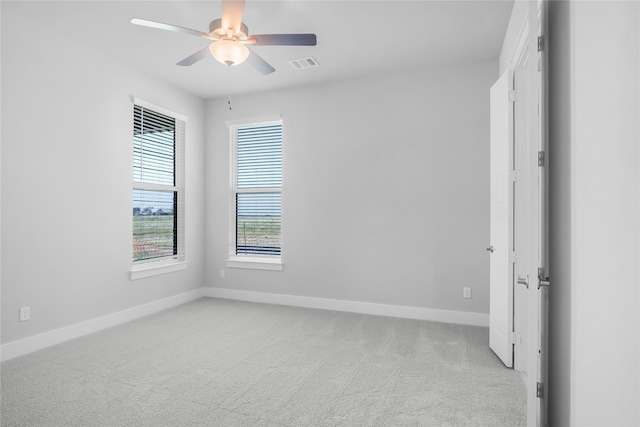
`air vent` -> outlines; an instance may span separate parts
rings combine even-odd
[[[291,60],[289,62],[294,68],[299,70],[316,67],[319,65],[315,58],[311,57],[305,57],[307,58],[302,58]]]

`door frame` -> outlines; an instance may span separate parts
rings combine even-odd
[[[530,271],[537,280],[532,281],[537,284],[530,289],[529,302],[529,329],[531,336],[537,338],[530,341],[529,351],[532,360],[529,361],[530,371],[535,374],[528,377],[528,426],[547,426],[547,406],[549,390],[547,390],[548,336],[549,261],[548,168],[548,98],[547,94],[548,74],[547,70],[548,62],[547,38],[548,0],[528,0],[528,19],[531,30],[530,40],[534,42],[530,48],[531,56],[537,60],[532,62],[530,89],[537,95],[534,99],[537,110],[531,116],[531,136],[536,143],[536,151],[543,153],[543,157],[532,177],[538,180],[533,182],[537,188],[532,188],[532,200],[537,198],[535,217],[536,223],[532,224],[532,231],[538,234],[531,238],[537,238],[537,252],[531,252],[532,262],[537,259],[536,271]],[[534,150],[532,156],[538,155]],[[547,286],[541,286],[545,281]]]
[[[540,285],[543,279],[548,282],[548,171],[547,88],[547,53],[545,45],[548,0],[529,0],[526,20],[529,28],[529,78],[528,87],[530,112],[528,121],[530,145],[528,162],[529,200],[529,245],[527,251],[527,270],[529,277],[527,326],[529,339],[528,345],[527,406],[527,425],[533,427],[547,426],[546,411],[548,390],[544,389],[547,383],[546,373],[547,353],[548,288]]]

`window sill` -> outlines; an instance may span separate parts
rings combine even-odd
[[[187,269],[187,261],[170,261],[172,262],[154,263],[150,263],[133,266],[130,272],[130,280],[135,280],[154,276],[178,271]]]
[[[276,271],[283,271],[283,266],[282,262],[280,258],[237,257],[230,257],[227,261],[227,267],[232,268],[254,269]]]

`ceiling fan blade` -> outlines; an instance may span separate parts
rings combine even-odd
[[[217,40],[217,38],[208,33],[200,31],[177,26],[158,22],[141,19],[137,18],[133,18],[131,21],[132,24],[154,28],[164,30],[183,33],[197,36],[205,38],[209,40]]]
[[[250,40],[256,39],[255,40],[254,46],[269,45],[278,45],[301,46],[315,46],[317,43],[317,39],[315,34],[265,34],[263,35],[251,35]]]
[[[193,54],[179,62],[175,65],[184,66],[189,66],[205,58],[206,57],[211,55],[210,51],[208,46]]]
[[[250,65],[254,67],[257,71],[264,75],[270,74],[276,70],[261,57],[252,50],[250,49],[250,53],[246,60]]]
[[[241,30],[242,19],[245,2],[245,0],[222,0],[222,13],[221,22],[222,28],[225,32],[229,29],[232,29],[233,35],[237,35]]]

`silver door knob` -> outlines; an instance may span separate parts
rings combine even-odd
[[[543,267],[539,267],[541,268],[538,268],[538,289],[543,286],[549,287],[550,283],[549,276],[546,275]]]
[[[493,246],[489,246],[491,247],[488,247],[485,249],[491,253],[493,253],[495,249]]]
[[[520,284],[525,285],[528,290],[529,286],[529,276],[522,277],[518,275],[517,279],[517,283]]]

